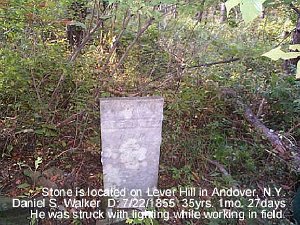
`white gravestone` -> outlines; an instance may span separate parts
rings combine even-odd
[[[122,98],[106,98],[100,99],[101,128],[102,150],[101,159],[103,167],[104,181],[104,188],[107,189],[115,188],[120,190],[125,188],[127,193],[133,189],[142,189],[143,197],[148,198],[145,194],[148,189],[152,190],[157,187],[158,174],[162,127],[163,113],[163,98],[159,97],[124,97]],[[122,200],[120,200],[118,207],[122,208]]]

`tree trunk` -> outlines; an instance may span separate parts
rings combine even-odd
[[[200,22],[201,22],[203,17],[204,9],[205,0],[202,0],[200,4],[201,9],[197,12],[195,16],[197,21]]]
[[[263,6],[263,9],[261,13],[260,18],[263,19],[265,18],[265,8]]]
[[[292,39],[292,43],[293,45],[296,44],[300,44],[300,15],[298,15],[298,17],[295,31],[294,31]],[[298,58],[294,59],[291,60],[292,65],[296,66],[298,61],[299,61],[299,56]]]
[[[293,33],[292,38],[291,45],[300,44],[300,10],[297,8],[292,4],[290,4],[290,6],[298,15],[297,24],[296,22],[296,27]],[[292,74],[294,70],[294,69],[297,65],[298,62],[300,58],[299,56],[298,58],[287,60],[286,59],[283,65],[283,68],[287,74]]]
[[[222,2],[220,6],[220,23],[222,23],[226,21],[227,17],[227,12],[226,7],[224,2]]]

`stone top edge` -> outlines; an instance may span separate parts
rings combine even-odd
[[[149,100],[162,100],[163,102],[164,98],[163,97],[157,96],[151,96],[147,97],[112,97],[100,98],[100,102],[111,101],[116,101],[120,100],[124,101],[124,100],[128,101],[129,99],[129,101],[136,100],[134,101],[146,100],[144,101]]]

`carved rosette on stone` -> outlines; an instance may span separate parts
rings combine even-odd
[[[148,189],[154,189],[157,185],[160,150],[163,113],[163,98],[159,97],[126,97],[122,98],[106,98],[100,99],[102,150],[101,159],[103,167],[104,181],[104,188],[107,189],[115,188],[120,190],[125,188],[128,194],[133,188],[142,190],[144,199],[148,197],[145,194]],[[122,202],[117,206],[122,208]]]

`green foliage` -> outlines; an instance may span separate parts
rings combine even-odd
[[[268,52],[261,55],[269,58],[273,60],[283,59],[285,60],[297,58],[300,56],[300,53],[298,52],[284,52],[282,51],[280,46]],[[300,79],[300,64],[298,61],[297,66],[297,68],[296,79]],[[300,46],[299,48],[300,45],[290,45],[289,48],[291,50],[299,50]]]
[[[146,96],[161,95],[165,97],[164,122],[161,173],[165,173],[161,185],[176,187],[185,185],[209,187],[213,185],[218,187],[231,186],[236,183],[246,185],[268,185],[271,181],[269,177],[280,183],[283,177],[287,176],[286,167],[274,160],[265,150],[272,151],[271,147],[246,121],[242,111],[236,110],[232,102],[223,98],[224,90],[234,90],[239,99],[249,106],[262,122],[279,133],[284,140],[288,139],[293,145],[300,137],[299,129],[290,129],[299,123],[300,102],[299,83],[292,77],[286,77],[282,72],[280,63],[264,59],[261,55],[284,40],[279,36],[282,31],[292,29],[296,18],[287,13],[280,1],[276,1],[276,5],[267,18],[254,20],[262,11],[263,0],[229,0],[226,4],[229,10],[240,4],[241,14],[237,10],[229,14],[229,23],[219,23],[219,11],[215,8],[221,1],[165,1],[164,4],[176,4],[176,13],[164,14],[154,9],[162,1],[110,1],[109,4],[118,3],[118,7],[108,7],[105,15],[98,16],[107,19],[100,28],[94,33],[73,64],[68,62],[68,57],[72,54],[65,39],[65,27],[60,21],[67,18],[66,11],[72,1],[66,0],[57,2],[49,1],[41,1],[25,0],[20,8],[20,2],[15,0],[0,9],[1,30],[0,35],[0,145],[2,156],[12,160],[29,157],[32,161],[16,164],[20,167],[31,165],[25,174],[34,179],[40,175],[39,171],[41,164],[57,163],[70,170],[89,152],[98,154],[100,136],[98,98],[130,94]],[[263,55],[275,59],[287,59],[300,55],[296,52],[285,52],[278,48]],[[97,12],[93,21],[91,13],[84,22],[66,21],[87,30],[95,25]],[[136,35],[145,22],[151,17],[155,18],[153,23],[137,41]],[[161,222],[149,218],[142,220],[132,218],[126,222],[134,224],[157,224]],[[31,190],[26,182],[21,182],[17,189],[28,190],[28,197],[39,193],[38,189]],[[219,161],[230,174],[226,176],[206,159]],[[206,221],[212,224],[230,224],[235,222],[226,220],[214,221]],[[123,28],[123,18],[130,11],[130,19],[127,26]],[[116,46],[107,65],[103,66],[115,42]],[[120,66],[116,67],[128,49],[133,44]],[[196,13],[203,13],[202,21],[195,17]],[[268,1],[263,5],[271,7],[274,1]],[[290,46],[291,50],[299,50],[299,46]],[[100,173],[94,176],[101,181],[102,175]],[[159,22],[167,22],[163,30]],[[85,172],[86,166],[83,162],[81,170]],[[80,220],[74,220],[73,224],[81,224]],[[241,24],[241,15],[246,22]],[[193,224],[192,220],[185,223]],[[93,7],[91,1],[89,7]]]
[[[37,157],[37,159],[35,161],[35,171],[37,171],[37,169],[38,169],[40,165],[43,161],[42,157]]]
[[[289,52],[287,53],[282,51],[280,46],[268,52],[263,54],[262,56],[268,57],[273,60],[283,59],[285,60],[299,57],[300,55],[300,53],[298,52]],[[290,48],[291,49],[292,49],[297,46],[295,46],[291,45]]]
[[[250,22],[253,20],[262,13],[263,9],[263,5],[262,4],[267,0],[229,0],[225,3],[227,10],[227,11],[228,16],[231,9],[239,4],[240,4],[240,8],[243,18],[244,19],[246,23]]]
[[[2,99],[4,99],[3,95],[12,97],[14,96],[18,96],[23,93],[28,89],[29,85],[30,79],[28,76],[24,75],[25,70],[26,72],[26,67],[20,63],[20,61],[24,61],[18,53],[16,52],[9,51],[8,49],[2,49],[1,51],[0,66],[1,64],[0,79],[0,91],[2,91]]]
[[[54,137],[58,136],[57,130],[54,126],[45,124],[42,124],[41,128],[36,129],[35,132],[36,134],[45,136],[46,137]]]
[[[265,120],[274,127],[274,129],[281,131],[287,131],[292,124],[298,121],[298,116],[300,112],[299,98],[300,94],[300,88],[299,90],[300,85],[299,81],[295,81],[295,79],[291,77],[282,78],[275,74],[270,77],[269,85],[269,89],[264,92],[265,96],[267,97],[270,104],[270,115],[266,115]],[[299,131],[294,138],[298,139],[299,135]]]
[[[159,222],[156,220],[152,218],[146,218],[142,219],[138,218],[129,218],[126,220],[126,224],[130,224],[137,225],[139,224],[144,225],[159,225]]]
[[[185,182],[185,184],[191,184],[191,182],[193,178],[192,169],[190,165],[187,165],[182,168],[175,168],[175,167],[170,169],[172,176],[174,179],[179,180],[183,179]]]

